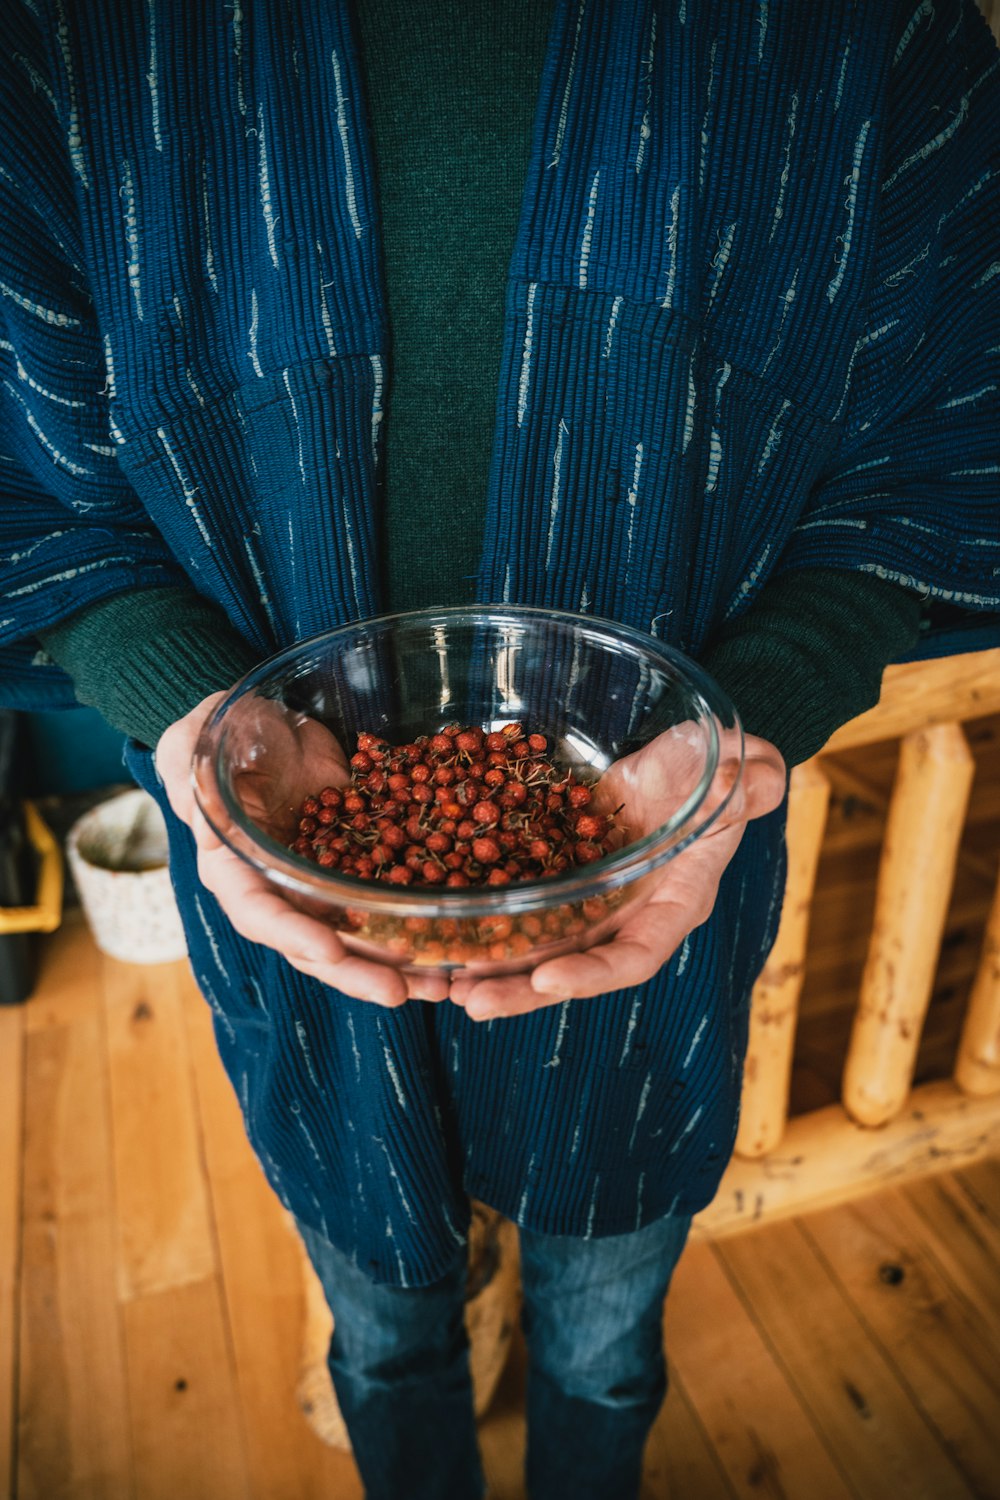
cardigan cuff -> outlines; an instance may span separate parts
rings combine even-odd
[[[747,732],[771,741],[781,752],[789,768],[818,752],[838,727],[878,702],[884,668],[916,644],[922,607],[917,596],[872,574],[828,569],[800,569],[781,575],[764,586],[753,606],[714,635],[703,657],[703,665],[733,701]]]
[[[213,692],[228,688],[260,659],[222,612],[191,589],[155,588],[110,596],[69,617],[40,636],[45,650],[72,678],[78,701],[96,708],[110,725],[152,748],[164,730]]]

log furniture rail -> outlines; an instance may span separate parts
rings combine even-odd
[[[695,1234],[720,1236],[759,1221],[837,1202],[892,1180],[1000,1150],[1000,884],[991,912],[951,1079],[912,1085],[917,1052],[934,981],[974,768],[961,724],[1000,710],[1000,649],[889,668],[878,706],[838,730],[819,755],[794,770],[790,781],[788,827],[789,873],[778,938],[753,994],[739,1133],[734,1155],[712,1204],[695,1220]],[[893,737],[902,741],[880,860],[872,929],[843,1074],[841,1102],[787,1120],[798,1005],[803,982],[811,902],[831,792],[826,756]]]

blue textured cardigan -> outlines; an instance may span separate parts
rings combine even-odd
[[[716,622],[744,608],[776,570],[817,566],[869,570],[968,607],[1000,608],[998,56],[972,3],[881,5],[559,0],[541,84],[530,165],[508,283],[495,441],[479,582],[480,598],[557,605],[622,619],[697,654]],[[35,0],[11,9],[0,96],[0,367],[0,641],[8,701],[69,699],[65,678],[35,659],[34,633],[108,593],[191,582],[262,652],[377,609],[374,499],[387,348],[370,146],[348,4],[245,0],[241,4]],[[192,958],[255,1148],[282,1200],[380,1278],[410,1285],[435,1278],[466,1223],[465,1191],[542,1232],[613,1235],[712,1197],[734,1137],[750,990],[773,938],[782,885],[781,818],[753,824],[724,880],[714,915],[648,985],[477,1028],[458,1007],[413,1004],[388,1013],[323,988],[236,936],[196,877],[189,835],[171,818],[172,862]],[[163,801],[147,754],[133,748],[135,774]]]

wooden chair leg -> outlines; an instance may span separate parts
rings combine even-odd
[[[786,1124],[796,1022],[803,981],[811,902],[829,803],[830,782],[815,759],[795,767],[790,778],[787,836],[788,876],[778,934],[768,961],[754,988],[736,1153],[745,1158],[761,1157],[780,1143]]]
[[[1000,1092],[1000,881],[986,928],[983,952],[971,994],[959,1048],[954,1077],[959,1088],[968,1095],[983,1096]]]
[[[878,877],[874,924],[843,1080],[843,1102],[850,1115],[862,1126],[885,1125],[903,1108],[910,1088],[918,1045],[932,987],[975,763],[959,725],[948,723],[909,734],[903,738]]]

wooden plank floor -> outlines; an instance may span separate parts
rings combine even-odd
[[[47,944],[41,985],[28,1006],[0,1010],[0,1495],[31,1500],[361,1500],[352,1460],[317,1440],[295,1403],[304,1310],[296,1247],[244,1138],[239,1111],[214,1051],[208,1012],[182,964],[143,969],[101,958],[76,918]],[[1000,1499],[1000,1164],[990,1161],[712,1244],[691,1244],[678,1270],[664,1321],[673,1388],[649,1444],[646,1479],[647,1500],[785,1497],[789,1500]],[[518,1342],[480,1434],[493,1500],[522,1500],[524,1353]]]

